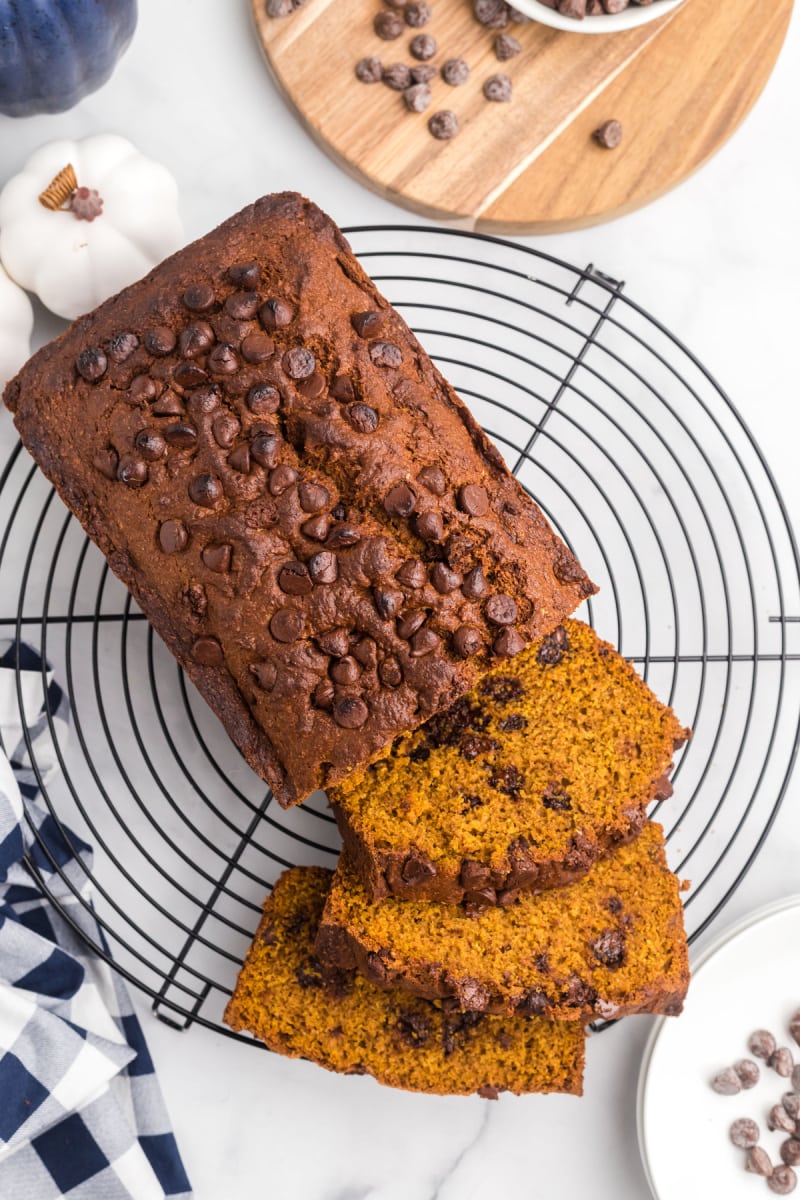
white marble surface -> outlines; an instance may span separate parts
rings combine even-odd
[[[491,1194],[546,1200],[642,1200],[648,1193],[635,1142],[635,1085],[649,1018],[627,1020],[589,1045],[585,1098],[501,1098],[500,1102],[416,1097],[381,1089],[369,1079],[338,1079],[307,1064],[283,1061],[200,1029],[179,1035],[154,1019],[143,1000],[139,1007],[198,1200],[257,1200],[469,1200]],[[800,511],[796,350],[798,318],[800,162],[797,133],[797,80],[800,76],[800,29],[795,19],[774,75],[751,116],[718,155],[682,187],[638,213],[590,230],[540,239],[533,243],[580,265],[589,261],[627,282],[630,293],[686,342],[732,395],[764,450],[792,515]],[[262,192],[292,187],[318,199],[340,223],[416,220],[349,179],[316,148],[281,102],[260,59],[245,0],[144,0],[133,46],[106,87],[68,114],[14,121],[0,118],[0,181],[5,181],[43,141],[114,129],[169,165],[178,178],[187,234],[193,238]],[[770,899],[797,890],[800,843],[796,783],[755,866],[715,928]],[[61,327],[39,310],[37,344]],[[7,446],[11,430],[4,414],[0,434]]]

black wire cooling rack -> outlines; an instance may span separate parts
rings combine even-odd
[[[800,635],[800,584],[797,550],[786,512],[764,459],[726,395],[688,349],[624,293],[623,284],[591,266],[580,270],[543,253],[490,237],[411,226],[349,229],[355,251],[493,438],[506,460],[602,589],[580,613],[621,650],[694,732],[674,772],[675,796],[653,810],[666,829],[671,866],[692,884],[684,900],[689,937],[695,939],[724,907],[758,854],[783,798],[797,749],[800,718]],[[284,867],[297,862],[333,865],[340,843],[323,795],[284,813],[245,763],[97,551],[17,444],[0,477],[0,635],[35,645],[67,689],[74,727],[67,739],[52,719],[45,761],[23,729],[52,818],[94,845],[93,902],[116,968],[151,997],[159,1016],[183,1029],[193,1023],[222,1029],[221,1014],[255,927],[264,894]],[[44,671],[40,696],[29,698],[28,719],[47,701]],[[62,770],[44,779],[54,753]]]

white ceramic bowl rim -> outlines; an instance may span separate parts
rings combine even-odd
[[[646,5],[630,4],[628,8],[617,14],[604,14],[580,20],[565,16],[537,0],[511,0],[512,4],[521,12],[535,20],[550,27],[571,32],[587,34],[606,34],[634,28],[664,16],[685,0],[656,0]]]

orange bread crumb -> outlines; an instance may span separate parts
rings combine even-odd
[[[539,1018],[519,1019],[444,1012],[429,1002],[396,989],[385,991],[374,988],[353,970],[325,970],[314,954],[314,939],[333,875],[323,868],[293,868],[284,872],[264,906],[264,913],[224,1017],[233,1030],[252,1032],[278,1053],[305,1058],[336,1072],[370,1074],[383,1084],[409,1090],[442,1094],[478,1093],[493,1098],[502,1090],[517,1092],[564,1092],[581,1095],[585,1036],[577,1022],[558,1023]]]
[[[324,961],[346,968],[358,967],[369,980],[383,986],[399,986],[428,998],[446,998],[463,1010],[545,1015],[554,1019],[581,1019],[591,1016],[616,1017],[635,1012],[679,1013],[688,983],[688,958],[677,878],[668,870],[661,827],[650,822],[635,840],[620,847],[575,884],[537,894],[522,893],[509,908],[490,907],[471,917],[461,907],[431,902],[400,901],[392,896],[374,904],[348,863],[340,861],[320,925],[316,951]]]
[[[659,702],[629,663],[587,625],[573,620],[494,670],[452,708],[396,739],[388,755],[329,790],[351,864],[376,900],[391,894],[408,898],[486,904],[507,902],[518,889],[537,890],[575,880],[619,843],[635,835],[645,823],[648,803],[672,794],[667,775],[675,747],[689,736],[670,709]]]

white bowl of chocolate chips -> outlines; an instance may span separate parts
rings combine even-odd
[[[631,29],[664,16],[686,0],[513,0],[513,7],[522,14],[548,26],[565,31],[589,34],[606,34]]]

